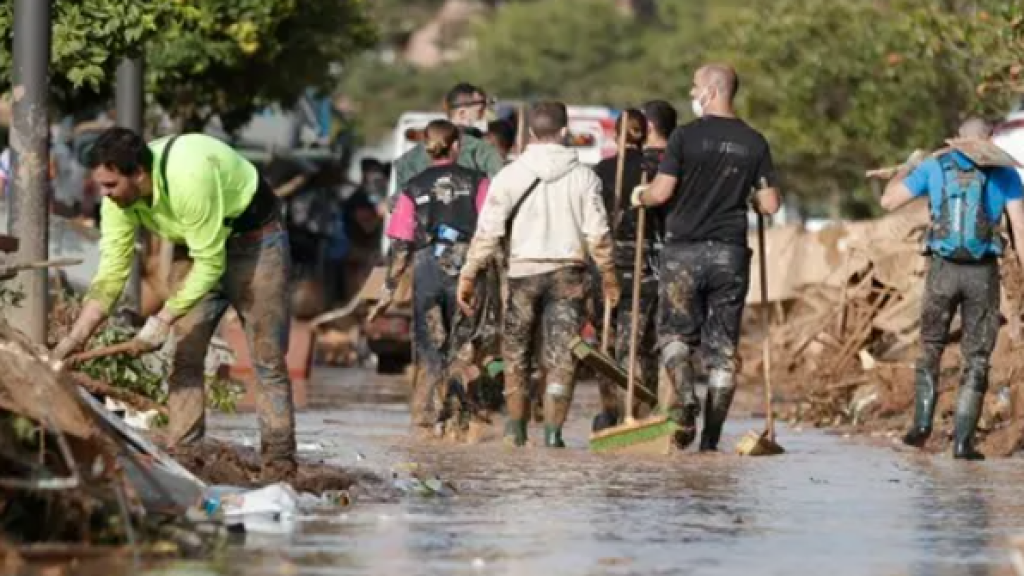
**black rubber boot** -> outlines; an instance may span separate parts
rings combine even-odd
[[[545,425],[544,430],[545,442],[545,446],[549,448],[566,448],[562,438],[562,428],[559,426]]]
[[[616,426],[619,422],[619,413],[607,410],[603,410],[594,417],[592,424],[592,432],[596,433],[608,428]]]
[[[903,443],[909,446],[919,448],[923,447],[932,433],[934,414],[936,406],[937,380],[935,374],[919,367],[915,374],[915,411],[913,423],[903,438]]]
[[[974,368],[968,368],[964,376],[964,380],[961,385],[958,394],[954,426],[954,436],[953,455],[954,459],[971,460],[984,460],[985,456],[976,450],[974,445],[976,428],[982,412],[985,392],[987,388],[987,370]]]
[[[522,420],[508,419],[505,424],[504,443],[509,446],[520,447],[525,446],[527,439],[527,426],[525,421]]]
[[[713,371],[709,376],[709,382],[705,407],[704,424],[701,436],[699,450],[703,452],[712,451],[717,451],[723,427],[728,415],[735,391],[732,374],[724,371]]]

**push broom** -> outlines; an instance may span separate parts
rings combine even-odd
[[[776,441],[772,403],[771,370],[771,357],[769,331],[769,313],[767,287],[767,269],[766,246],[764,223],[764,216],[758,212],[757,217],[758,234],[760,289],[762,313],[761,317],[762,329],[762,373],[765,398],[766,426],[763,432],[750,431],[736,444],[736,452],[741,455],[750,456],[780,455],[785,451]]]
[[[633,279],[633,289],[631,307],[630,345],[625,408],[625,418],[623,424],[605,429],[592,435],[590,439],[590,449],[595,452],[613,452],[643,454],[668,454],[671,449],[673,436],[681,427],[664,414],[652,416],[639,421],[634,418],[634,397],[636,393],[636,364],[639,324],[639,300],[640,296],[645,232],[646,210],[641,206],[638,214],[637,237]],[[645,174],[641,184],[646,182]]]

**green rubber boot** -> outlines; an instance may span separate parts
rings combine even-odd
[[[562,437],[562,428],[559,426],[545,425],[544,430],[545,442],[545,446],[549,448],[566,448]]]
[[[525,421],[511,419],[506,421],[503,441],[507,446],[516,447],[521,447],[526,444],[527,436],[527,426]]]

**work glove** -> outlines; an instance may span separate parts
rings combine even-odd
[[[468,317],[473,317],[475,312],[473,304],[475,299],[475,278],[460,276],[458,281],[457,292],[457,298],[459,306],[463,313]]]
[[[136,349],[141,353],[146,353],[155,351],[161,348],[171,333],[172,325],[158,315],[154,315],[149,317],[143,327],[137,334],[133,340],[136,345]]]
[[[80,350],[107,316],[105,308],[100,304],[92,300],[86,300],[78,317],[69,332],[49,354],[50,360],[62,362],[76,352]]]
[[[393,301],[394,289],[384,286],[381,291],[378,302],[373,308],[367,318],[367,322],[372,323],[379,315],[383,313],[389,308]]]
[[[636,207],[643,207],[641,196],[649,189],[649,185],[637,185],[633,190],[630,198],[631,202],[631,206]]]
[[[621,290],[617,276],[614,271],[602,272],[602,290],[606,301],[611,307],[615,307],[621,299]]]

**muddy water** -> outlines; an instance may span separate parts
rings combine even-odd
[[[220,561],[164,567],[159,574],[273,575],[368,574],[378,575],[459,574],[558,575],[667,574],[801,574],[856,575],[1012,574],[1006,538],[1024,531],[1024,503],[1020,497],[1024,471],[1017,460],[964,465],[945,458],[922,457],[811,432],[780,431],[788,455],[761,459],[690,455],[655,461],[590,455],[585,449],[587,425],[580,407],[567,435],[568,451],[508,450],[496,442],[457,447],[408,441],[405,437],[407,419],[401,382],[354,372],[331,372],[315,392],[317,402],[337,406],[305,412],[299,419],[300,443],[320,443],[323,459],[387,472],[395,464],[414,462],[454,483],[460,494],[448,499],[405,498],[396,503],[360,503],[334,516],[308,520],[289,539],[250,538],[245,545],[230,548]],[[250,416],[216,417],[213,434],[235,440],[251,437],[256,421]],[[726,429],[725,446],[757,422],[739,420]],[[583,404],[596,405],[596,393],[583,391]]]

